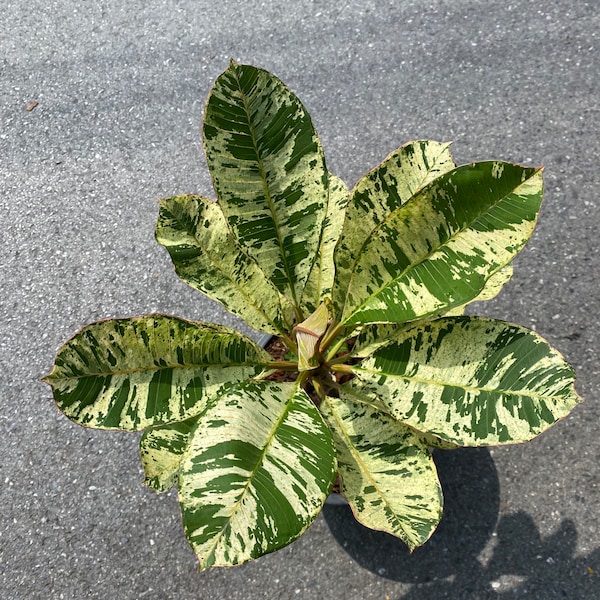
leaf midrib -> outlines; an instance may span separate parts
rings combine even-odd
[[[225,533],[230,527],[235,515],[238,513],[241,503],[248,492],[249,488],[260,468],[275,438],[281,424],[285,419],[289,413],[294,402],[294,398],[299,388],[300,387],[296,384],[293,389],[286,402],[287,404],[279,419],[275,421],[263,450],[258,458],[255,466],[248,478],[238,499],[234,504],[227,519],[227,521],[218,534],[213,538],[213,542],[206,554],[207,558],[213,555],[221,539]]]
[[[259,169],[263,190],[268,207],[274,225],[280,257],[282,258],[286,275],[288,286],[290,290],[295,309],[299,310],[299,304],[296,295],[295,287],[292,283],[291,270],[287,257],[284,251],[279,221],[277,217],[271,192],[266,179],[266,171],[261,154],[259,152],[257,145],[257,136],[251,120],[247,95],[243,92],[240,78],[236,69],[234,75],[239,91],[247,121],[248,126]]]
[[[103,377],[125,375],[141,372],[156,372],[169,369],[174,370],[178,369],[185,370],[185,369],[192,370],[211,368],[242,367],[259,367],[263,364],[259,362],[240,362],[238,363],[211,363],[205,364],[183,365],[178,364],[174,365],[157,366],[156,368],[146,368],[140,367],[127,369],[123,369],[105,372],[102,371],[79,375],[61,376],[51,374],[44,378],[44,381],[65,381],[82,379],[88,377]]]
[[[430,379],[396,374],[368,368],[362,366],[353,370],[359,371],[380,377],[381,376],[392,379],[398,379],[414,383],[419,383],[438,387],[458,389],[468,392],[487,393],[491,394],[520,396],[533,399],[542,400],[562,399],[562,396],[552,396],[534,393],[527,390],[510,390],[470,386],[453,383],[447,383]],[[368,383],[364,382],[368,387]]]

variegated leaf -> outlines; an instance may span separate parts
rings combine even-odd
[[[446,316],[446,317],[455,316],[460,316],[464,314],[467,306],[474,302],[479,302],[489,300],[495,298],[500,292],[504,286],[511,278],[513,274],[513,268],[512,264],[508,264],[497,271],[487,280],[482,290],[477,296],[467,303],[453,308],[438,315],[437,317]],[[430,320],[435,317],[427,317]]]
[[[333,259],[334,250],[340,236],[344,220],[345,212],[349,197],[349,193],[346,184],[336,176],[329,174],[329,194],[327,215],[324,224],[317,258],[313,265],[310,275],[305,288],[302,303],[304,314],[311,314],[327,297],[331,297],[335,274],[335,269]]]
[[[423,187],[438,177],[454,168],[455,164],[449,152],[450,143],[442,143],[424,140],[407,143],[392,153],[377,167],[365,175],[354,188],[347,208],[341,236],[335,252],[336,278],[334,293],[334,304],[340,311],[344,304],[345,297],[356,260],[360,256],[363,246],[373,233],[388,216],[411,198]]]
[[[288,331],[294,317],[292,308],[258,266],[237,244],[218,205],[203,197],[188,195],[160,200],[160,210],[156,231],[156,240],[166,248],[170,255],[177,273],[185,282],[215,300],[257,330],[275,334]]]
[[[342,388],[342,396],[345,401],[352,403],[358,403],[369,406],[372,410],[378,413],[384,413],[392,417],[391,411],[386,403],[369,388],[359,380],[355,378],[344,384]],[[411,428],[413,433],[423,445],[429,448],[450,449],[457,449],[459,445],[431,434]]]
[[[355,358],[363,358],[371,355],[378,348],[390,342],[408,328],[420,324],[418,322],[373,324],[364,326],[357,334],[352,353]],[[487,281],[482,291],[470,302],[477,302],[492,299],[499,293],[512,276],[513,272],[513,264],[508,264],[492,275]],[[467,305],[461,305],[434,317],[428,317],[427,321],[444,316],[462,316]]]
[[[427,433],[421,432],[414,430],[416,436],[422,444],[429,448],[438,449],[450,450],[460,448],[460,445],[449,441],[434,435]]]
[[[401,334],[404,330],[413,326],[411,323],[377,323],[367,325],[361,328],[356,337],[352,350],[353,357],[358,358],[364,358],[370,356],[379,348],[387,344]]]
[[[376,412],[388,412],[387,404],[374,392],[368,387],[355,377],[343,384],[340,389],[340,396],[345,402],[354,403],[367,404]]]
[[[191,433],[198,420],[198,416],[183,421],[155,427],[146,430],[140,441],[140,454],[145,476],[144,484],[158,492],[166,492],[176,484],[182,457],[188,445]]]
[[[574,372],[558,352],[537,334],[522,327],[491,319],[460,317],[448,317],[412,328],[352,369],[357,378],[383,401],[394,418],[418,430],[434,435],[462,446],[478,446],[522,442],[531,439],[568,414],[581,399],[574,390]]]
[[[370,528],[387,532],[400,538],[413,550],[427,541],[437,526],[442,515],[442,494],[435,466],[430,452],[410,428],[403,425],[384,413],[375,410],[367,404],[345,402],[335,398],[328,398],[321,406],[322,413],[333,434],[337,452],[342,494],[347,498],[358,521]]]
[[[84,426],[106,429],[140,430],[151,426],[184,420],[200,412],[207,398],[227,382],[244,380],[253,377],[263,369],[260,365],[270,360],[270,356],[252,341],[229,328],[161,315],[101,321],[87,326],[62,346],[57,355],[53,370],[44,380],[51,385],[57,405],[70,419]]]
[[[356,258],[349,284],[342,319],[348,324],[413,321],[428,315],[434,315],[473,300],[481,291],[492,274],[512,260],[533,233],[542,197],[542,169],[531,169],[501,162],[483,162],[460,167],[436,179],[384,220],[369,238]]]
[[[308,114],[296,96],[277,78],[264,70],[232,62],[230,66],[216,81],[207,101],[204,121],[203,136],[207,160],[220,206],[241,247],[254,259],[277,288],[288,296],[297,308],[317,253],[327,209],[328,177],[321,146]]]
[[[332,437],[320,414],[306,393],[295,384],[260,381],[248,381],[228,387],[219,398],[217,403],[200,418],[182,462],[179,480],[179,494],[185,532],[200,561],[200,568],[239,564],[283,547],[298,537],[316,518],[333,484],[337,468]]]
[[[378,413],[384,413],[392,417],[391,411],[386,403],[361,381],[355,378],[345,383],[340,389],[340,398],[350,403],[358,403],[369,406],[372,410]],[[439,448],[445,450],[452,450],[460,447],[459,445],[431,434],[419,431],[413,428],[412,432],[426,448]]]

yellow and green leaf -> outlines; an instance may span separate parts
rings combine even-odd
[[[216,81],[210,93],[206,106],[203,131],[204,147],[218,202],[238,243],[258,264],[279,291],[285,294],[298,309],[305,285],[317,256],[328,202],[328,175],[320,142],[307,112],[299,100],[278,78],[264,70],[233,62]]]
[[[358,380],[381,400],[395,419],[415,429],[462,446],[480,446],[523,442],[531,439],[568,414],[582,400],[575,391],[573,370],[557,351],[537,334],[522,327],[491,319],[463,317],[448,317],[419,325],[400,334],[392,342],[380,348],[353,369]]]
[[[365,325],[357,332],[351,355],[356,358],[363,358],[371,355],[378,348],[390,342],[408,328],[414,327],[422,321],[403,323],[378,323]],[[513,267],[511,263],[501,268],[488,279],[482,291],[470,302],[477,302],[491,299],[498,295],[504,286],[510,279],[513,273]],[[430,321],[436,318],[452,316],[460,316],[464,314],[465,309],[468,304],[458,306],[435,316],[426,317],[423,321]]]
[[[301,534],[316,518],[333,484],[337,468],[332,437],[319,412],[306,393],[297,384],[260,381],[246,381],[225,388],[214,405],[199,418],[181,462],[179,480],[179,495],[185,533],[200,562],[200,568],[240,564],[289,544]]]
[[[434,317],[429,317],[429,320],[440,317],[460,316],[464,314],[467,306],[474,302],[480,302],[492,299],[496,297],[510,280],[513,274],[513,264],[509,263],[492,274],[485,284],[484,287],[478,295],[467,303],[462,305],[457,306]]]
[[[72,420],[84,426],[105,429],[141,430],[148,427],[184,420],[201,412],[209,398],[226,382],[247,380],[262,371],[262,365],[270,359],[269,355],[251,340],[227,327],[197,322],[161,315],[99,321],[85,327],[59,349],[52,372],[43,380],[51,385],[57,406]]]
[[[525,244],[533,232],[542,197],[542,173],[540,169],[497,162],[484,162],[459,167],[439,177],[386,217],[372,233],[355,258],[344,300],[343,321],[348,324],[399,322],[415,321],[426,316],[442,313],[473,300],[483,289],[487,280],[502,267],[510,262]]]
[[[200,196],[186,195],[161,200],[156,233],[156,240],[168,250],[178,276],[191,286],[217,301],[256,330],[274,334],[286,332],[293,319],[292,307],[274,286],[258,266],[237,244],[218,205]]]
[[[347,498],[357,520],[368,527],[389,533],[402,539],[412,550],[426,542],[435,530],[441,518],[443,498],[435,466],[430,451],[412,430],[383,412],[375,410],[369,403],[356,403],[328,397],[321,407],[324,417],[332,432],[337,452],[342,494]]]
[[[409,200],[423,187],[438,177],[454,168],[455,164],[449,152],[450,143],[442,143],[426,140],[420,140],[407,143],[390,154],[381,164],[361,178],[353,190],[345,214],[342,233],[335,251],[336,280],[334,290],[334,303],[341,312],[356,259],[361,253],[363,247],[376,229],[397,209]]]
[[[335,275],[335,270],[333,257],[335,248],[341,234],[345,216],[345,212],[349,197],[349,193],[346,185],[341,179],[329,173],[329,193],[327,215],[323,225],[323,230],[320,242],[317,258],[313,265],[309,278],[305,287],[302,302],[302,308],[305,314],[310,314],[327,298],[331,298]]]
[[[197,416],[183,421],[146,429],[140,441],[140,454],[145,477],[144,484],[158,492],[166,492],[176,484],[181,461],[187,448],[192,431],[196,425],[199,417]],[[207,402],[207,408],[211,404]]]

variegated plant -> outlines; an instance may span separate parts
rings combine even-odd
[[[78,424],[105,429],[143,430],[141,453],[146,485],[160,492],[177,485],[185,532],[203,568],[243,563],[292,542],[314,521],[337,479],[359,522],[400,537],[412,549],[428,540],[442,516],[442,493],[430,449],[515,443],[531,439],[564,416],[579,402],[570,365],[536,333],[499,320],[463,316],[465,304],[494,296],[511,276],[510,263],[532,234],[542,199],[542,170],[495,161],[455,166],[446,143],[418,141],[405,144],[360,180],[351,192],[327,170],[321,146],[306,109],[283,83],[266,71],[233,63],[214,84],[206,106],[202,138],[218,201],[191,195],[161,200],[156,238],[169,252],[179,277],[261,331],[280,338],[287,347],[288,356],[274,358],[250,339],[229,328],[162,315],[103,321],[85,327],[59,350],[52,373],[46,377],[60,409]]]

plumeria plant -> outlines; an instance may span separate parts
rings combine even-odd
[[[274,355],[232,328],[157,314],[96,322],[82,329],[59,349],[52,372],[46,377],[59,408],[72,420],[87,427],[144,432],[140,444],[146,486],[162,493],[177,485],[185,533],[203,568],[239,564],[281,548],[300,536],[317,517],[335,481],[362,524],[394,535],[413,549],[430,538],[442,516],[442,495],[431,449],[510,444],[529,440],[565,416],[581,401],[574,388],[574,373],[563,357],[535,332],[498,320],[464,315],[465,304],[493,297],[511,277],[511,262],[533,233],[542,198],[542,169],[495,161],[455,166],[447,144],[424,140],[406,143],[360,180],[352,191],[326,168],[322,147],[305,107],[281,81],[265,70],[232,62],[211,88],[204,115],[203,141],[217,202],[194,194],[161,200],[155,238],[168,250],[178,276],[259,331],[272,335],[286,350]]]

